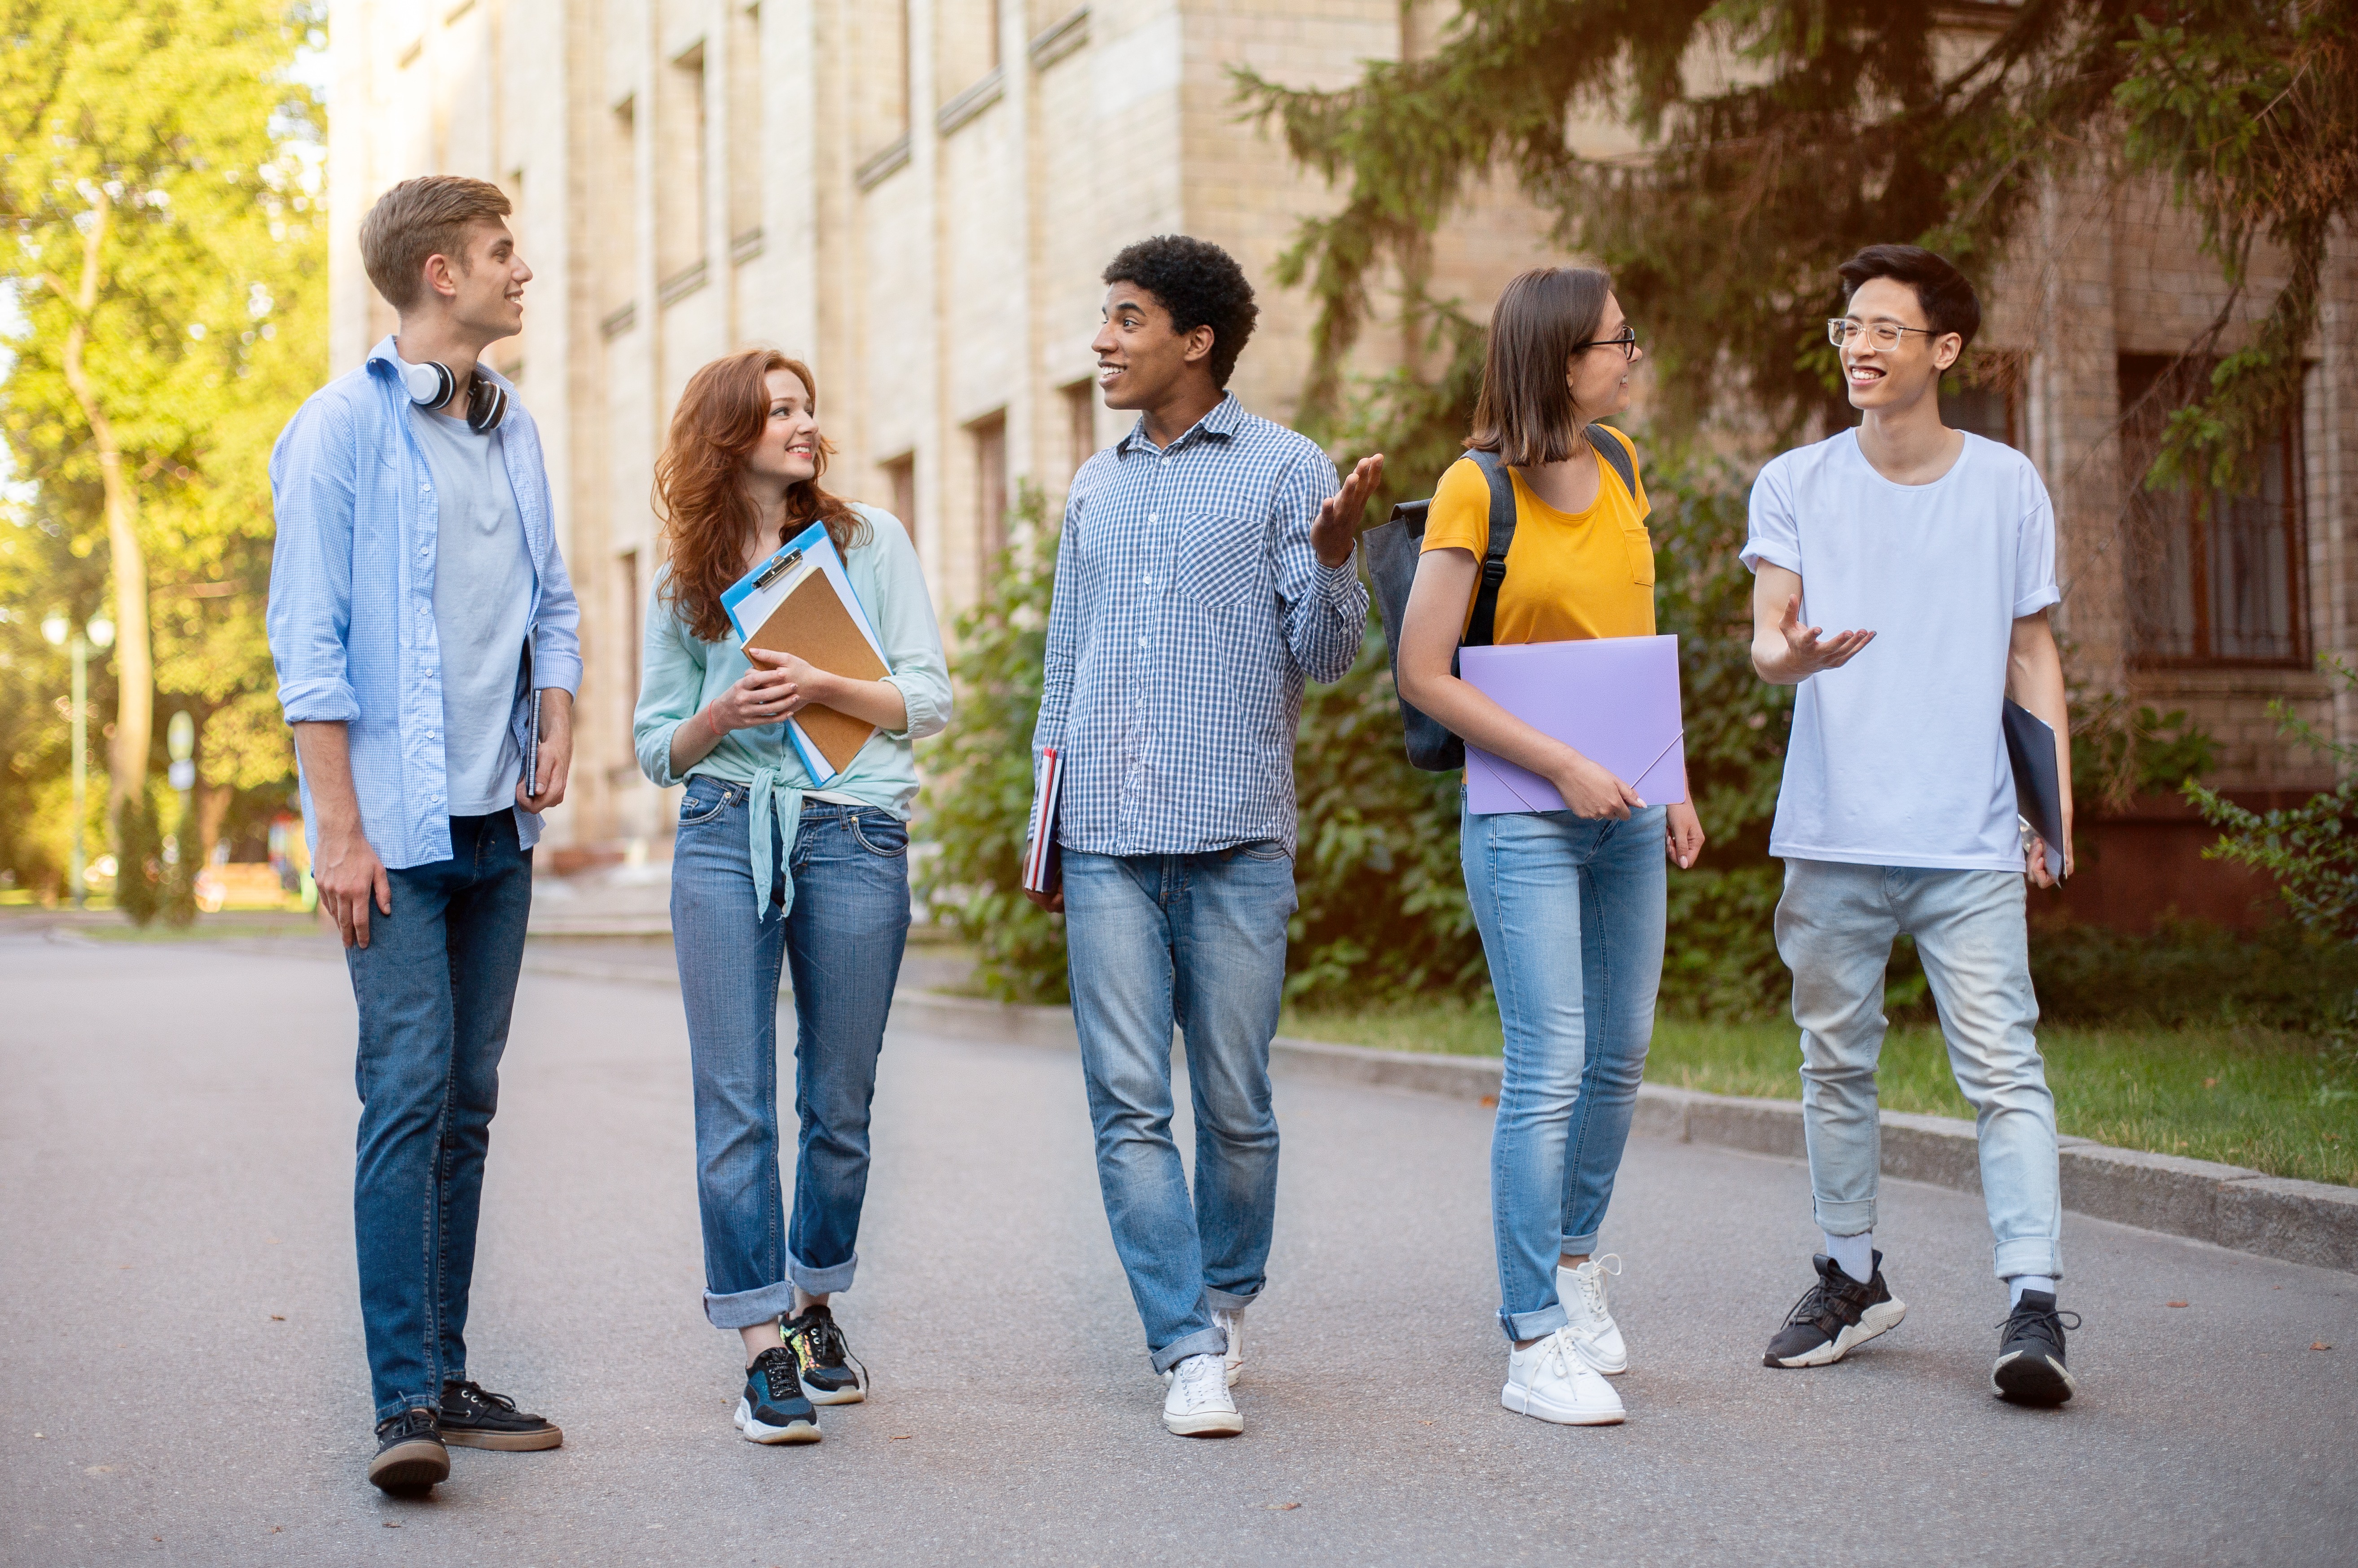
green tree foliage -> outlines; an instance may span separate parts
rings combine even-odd
[[[55,553],[30,542],[28,530],[59,540],[76,561],[103,561],[118,636],[109,692],[113,791],[118,803],[145,798],[141,779],[155,762],[157,696],[199,719],[200,815],[216,827],[237,790],[281,792],[292,762],[262,628],[272,529],[265,464],[271,439],[325,369],[325,236],[318,103],[287,76],[298,46],[323,47],[309,0],[0,0],[0,121],[10,128],[0,168],[0,218],[16,242],[0,255],[0,279],[19,308],[0,390],[0,418],[21,494],[0,557],[12,625],[62,608],[80,620],[95,611],[89,571],[28,579],[22,568]],[[16,811],[62,749],[9,731],[0,816]],[[0,677],[62,689],[54,667],[31,662],[0,669]],[[42,722],[38,703],[15,710]]]
[[[1974,7],[1891,5],[1883,0],[1464,0],[1455,21],[1425,58],[1368,64],[1360,81],[1339,91],[1301,91],[1240,71],[1239,98],[1279,127],[1294,157],[1345,189],[1338,211],[1304,220],[1281,276],[1309,284],[1319,308],[1303,417],[1330,425],[1344,413],[1346,357],[1366,323],[1378,281],[1397,278],[1410,317],[1447,319],[1458,308],[1424,291],[1427,240],[1487,174],[1503,170],[1555,222],[1555,239],[1612,268],[1624,307],[1647,330],[1661,381],[1661,434],[1672,434],[1728,406],[1789,440],[1818,412],[1841,408],[1833,356],[1817,323],[1838,305],[1833,265],[1866,242],[1916,239],[1985,273],[2043,176],[2091,163],[2091,148],[2117,146],[2116,177],[2164,174],[2203,220],[2209,248],[2238,288],[2257,238],[2284,247],[2292,280],[2274,296],[2255,345],[2223,362],[2207,398],[2174,420],[2160,471],[2226,470],[2286,403],[2311,322],[2327,233],[2358,201],[2357,0],[2041,0]],[[1636,133],[1637,155],[1585,158],[1582,132],[1601,124]]]

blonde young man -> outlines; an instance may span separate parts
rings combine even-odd
[[[448,1444],[515,1451],[557,1447],[559,1429],[470,1379],[463,1340],[483,1171],[531,895],[531,854],[545,812],[563,800],[571,754],[571,703],[580,675],[577,603],[554,539],[550,497],[535,423],[481,353],[522,329],[523,289],[532,276],[504,221],[511,205],[495,186],[453,176],[401,182],[365,216],[359,236],[370,280],[399,314],[399,327],[364,362],[310,397],[282,434],[270,461],[277,527],[267,622],[284,710],[295,731],[316,883],[342,935],[359,1016],[355,1233],[378,1443],[369,1478],[386,1491],[423,1490],[449,1476]]]

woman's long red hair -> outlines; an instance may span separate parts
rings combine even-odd
[[[680,396],[654,475],[654,507],[662,525],[660,546],[669,572],[663,592],[698,640],[719,643],[732,633],[720,597],[747,569],[744,547],[760,519],[741,480],[743,462],[764,433],[772,400],[764,381],[772,371],[789,371],[802,382],[814,413],[817,399],[814,374],[806,364],[773,349],[748,349],[714,361],[696,371]],[[849,503],[823,490],[818,482],[835,449],[822,435],[815,444],[816,474],[787,491],[784,535],[790,538],[815,520],[823,521],[838,550],[848,551],[869,542],[869,524]]]

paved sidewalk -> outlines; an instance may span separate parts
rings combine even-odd
[[[1802,1283],[1811,1243],[1805,1173],[1793,1162],[1642,1139],[1634,1141],[1606,1240],[1629,1264],[1615,1301],[1635,1354],[1624,1428],[1559,1430],[1498,1411],[1485,1110],[1471,1103],[1312,1081],[1281,1081],[1285,1162],[1271,1292],[1251,1316],[1243,1439],[1203,1444],[1168,1437],[1098,1201],[1076,1059],[1068,1052],[895,1036],[886,1054],[861,1278],[839,1313],[878,1384],[870,1405],[821,1412],[827,1441],[808,1450],[761,1450],[732,1433],[733,1343],[701,1321],[683,1029],[668,988],[534,972],[524,982],[494,1141],[472,1336],[478,1374],[567,1426],[568,1446],[549,1455],[457,1453],[455,1478],[427,1503],[385,1500],[365,1485],[367,1402],[350,1255],[351,999],[340,964],[168,946],[86,946],[0,937],[0,1562],[708,1563],[2342,1563],[2358,1524],[2358,1280],[2077,1218],[2067,1234],[2082,1398],[2060,1412],[2017,1411],[1989,1398],[1985,1379],[2002,1305],[1975,1198],[1891,1182],[1883,1232],[1909,1323],[1847,1365],[1805,1375],[1760,1368],[1758,1348]]]

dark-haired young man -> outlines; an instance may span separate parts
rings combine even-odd
[[[1800,686],[1770,845],[1787,867],[1775,927],[1801,1033],[1804,1121],[1817,1222],[1826,1240],[1812,1283],[1766,1350],[1770,1368],[1824,1366],[1898,1324],[1906,1310],[1886,1283],[1873,1236],[1880,1150],[1877,1087],[1885,967],[1896,935],[1912,935],[1932,989],[1958,1085],[1977,1113],[1982,1180],[1999,1275],[2013,1295],[1992,1380],[1999,1395],[2026,1404],[2058,1405],[2072,1394],[2058,1310],[2061,1209],[2054,1109],[2034,1034],[2038,1013],[2027,953],[2025,879],[2050,887],[2043,846],[2020,827],[2000,711],[2008,696],[2053,727],[2070,849],[2068,720],[2061,663],[2045,612],[2057,600],[2053,511],[2035,468],[2018,452],[1942,424],[1937,384],[1974,339],[1981,314],[1972,286],[1944,258],[1911,245],[1872,245],[1840,266],[1848,309],[1828,325],[1861,426],[1771,460],[1755,481],[1744,561],[1756,572],[1754,665],[1766,681]]]
[[[564,799],[571,751],[570,703],[579,682],[579,611],[558,549],[536,428],[507,382],[478,361],[489,345],[521,330],[527,267],[504,221],[511,204],[494,184],[436,175],[397,183],[362,219],[359,239],[369,279],[398,314],[398,329],[357,366],[308,399],[279,438],[269,464],[277,526],[266,620],[283,709],[294,730],[319,901],[341,931],[359,1019],[355,1238],[378,1444],[369,1479],[388,1491],[421,1490],[448,1476],[447,1445],[530,1451],[558,1446],[559,1428],[471,1379],[464,1339],[483,1171],[531,899],[532,853],[545,812]],[[543,692],[537,755],[527,736],[533,688]]]
[[[1224,389],[1258,315],[1243,269],[1215,243],[1163,235],[1126,247],[1105,271],[1104,326],[1093,345],[1107,406],[1141,413],[1129,435],[1086,463],[1072,484],[1058,557],[1034,748],[1061,750],[1062,893],[1036,901],[1065,913],[1071,987],[1108,1218],[1143,1324],[1152,1367],[1168,1380],[1163,1423],[1178,1435],[1228,1435],[1242,1430],[1229,1390],[1243,1362],[1240,1315],[1264,1287],[1279,1154],[1267,1067],[1282,989],[1296,828],[1293,759],[1303,679],[1338,679],[1360,647],[1368,600],[1352,563],[1357,524],[1382,470],[1379,456],[1363,460],[1338,491],[1336,467],[1309,439],[1248,413]],[[1174,1024],[1184,1030],[1197,1136],[1194,1200],[1170,1132]]]

